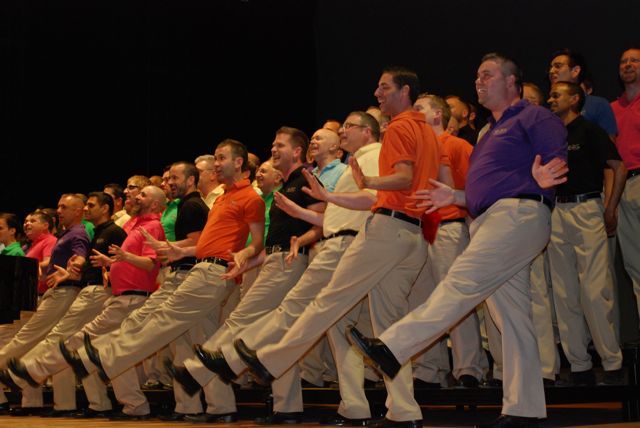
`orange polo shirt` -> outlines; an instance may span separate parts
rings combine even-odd
[[[449,161],[446,155],[440,151],[436,136],[432,128],[426,122],[423,114],[415,111],[405,111],[393,117],[385,133],[379,158],[379,173],[381,177],[394,174],[394,164],[403,161],[413,162],[413,179],[410,189],[390,191],[378,190],[377,195],[377,201],[372,208],[372,210],[382,207],[400,211],[414,218],[420,219],[426,208],[416,208],[415,201],[409,198],[416,190],[434,187],[428,182],[429,178],[437,179],[440,162],[449,166]]]
[[[219,257],[230,262],[231,258],[229,251],[234,252],[242,250],[245,246],[249,232],[249,223],[264,222],[265,216],[265,206],[261,197],[255,191],[247,178],[225,188],[223,194],[217,198],[210,210],[207,222],[198,240],[196,247],[196,258],[200,259],[210,257]]]
[[[462,190],[465,188],[466,178],[469,166],[469,158],[474,147],[465,140],[452,135],[447,132],[445,132],[438,137],[441,150],[448,156],[450,163],[450,167],[456,189]],[[442,220],[446,220],[466,217],[468,214],[467,210],[455,205],[450,205],[439,210]]]

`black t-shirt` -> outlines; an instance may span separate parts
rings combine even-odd
[[[202,231],[207,221],[209,209],[198,192],[192,192],[183,197],[178,205],[177,215],[175,225],[175,236],[177,241],[186,239],[188,234],[193,232]],[[188,257],[172,262],[172,265],[178,265],[188,263],[195,263],[195,257]]]
[[[92,251],[94,249],[108,256],[108,249],[110,245],[114,245],[121,246],[127,235],[125,231],[120,227],[116,225],[113,221],[110,220],[95,227],[95,231],[94,237],[90,244],[87,260],[85,264],[81,281],[82,285],[99,285],[103,283],[101,267],[92,267],[90,261],[90,256],[94,255]]]
[[[197,231],[202,231],[207,221],[209,209],[198,192],[192,192],[182,198],[178,206],[177,215],[175,225],[175,231],[176,241],[178,241],[186,239],[188,234]]]
[[[615,146],[605,131],[596,124],[586,120],[583,116],[579,116],[567,125],[568,137],[568,180],[557,187],[556,192],[557,196],[575,195],[593,192],[601,192],[603,188],[603,171],[608,160],[621,160],[620,156]]]
[[[291,236],[299,236],[309,230],[311,225],[305,221],[291,217],[279,208],[273,203],[270,209],[270,223],[265,246],[279,245],[285,248],[290,247],[290,240]],[[304,167],[300,167],[292,172],[279,191],[294,202],[304,208],[319,202],[302,191],[302,187],[309,186],[301,171]]]
[[[471,126],[467,125],[459,129],[457,137],[464,139],[472,145],[475,146],[477,139],[478,135],[478,131],[474,129]]]

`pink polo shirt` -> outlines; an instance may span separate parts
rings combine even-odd
[[[34,240],[31,246],[25,256],[37,259],[39,264],[43,259],[51,256],[52,250],[56,243],[57,239],[53,234],[46,232]],[[48,287],[45,280],[38,280],[38,294],[44,294],[48,289]]]
[[[134,217],[129,221],[131,227],[128,235],[121,247],[125,251],[132,253],[139,256],[151,258],[155,264],[154,268],[150,271],[146,271],[127,262],[120,261],[112,264],[110,270],[110,279],[113,295],[119,295],[128,290],[136,290],[152,292],[157,289],[156,279],[160,266],[157,256],[154,250],[146,244],[146,240],[140,231],[142,227],[152,236],[158,240],[166,240],[164,230],[160,222],[160,214],[145,214],[143,215]]]
[[[628,170],[640,168],[640,93],[631,101],[627,100],[625,93],[616,100],[610,104],[612,108],[615,116],[619,132],[615,142],[616,146],[625,166]]]

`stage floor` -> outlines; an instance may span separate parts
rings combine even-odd
[[[540,423],[541,428],[562,427],[574,427],[621,428],[640,427],[640,422],[623,422],[621,408],[618,403],[598,403],[567,406],[548,406],[548,419]],[[214,426],[214,424],[195,424],[183,422],[164,422],[158,419],[153,419],[146,421],[124,422],[109,421],[105,419],[83,419],[0,416],[0,428],[42,428],[87,427],[96,428],[115,427],[158,428],[191,426]],[[474,411],[466,410],[458,410],[454,407],[445,406],[423,408],[425,428],[438,427],[473,427],[476,422],[489,422],[498,415],[498,409],[494,407],[481,407]],[[317,418],[321,414],[330,414],[335,411],[335,407],[315,408],[305,412],[305,424],[295,425],[300,428],[318,428]],[[248,417],[253,415],[253,411],[245,412],[241,410],[240,414],[241,420],[232,424],[215,424],[219,427],[240,428],[247,428],[264,427],[264,425],[257,425]]]

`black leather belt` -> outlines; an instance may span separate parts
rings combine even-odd
[[[196,261],[197,263],[201,263],[203,262],[217,264],[226,267],[228,266],[228,262],[226,260],[216,257],[205,257],[207,258],[197,259]]]
[[[587,201],[591,199],[600,198],[601,196],[600,192],[590,192],[588,193],[579,194],[573,195],[566,195],[556,196],[556,203],[578,203]]]
[[[357,231],[349,229],[345,229],[347,230],[342,230],[332,234],[324,239],[326,240],[342,236],[355,236],[359,233]]]
[[[521,194],[514,196],[505,198],[505,199],[509,198],[520,199],[532,200],[536,201],[541,202],[547,206],[551,211],[553,206],[550,200],[544,196],[540,194]],[[476,217],[477,217],[483,214],[491,206],[480,209]]]
[[[635,168],[637,169],[628,170],[627,173],[627,179],[631,178],[635,176],[640,175],[640,168]]]
[[[408,216],[408,215],[401,211],[392,210],[387,208],[377,208],[374,212],[374,214],[380,214],[388,216],[402,220],[421,227],[421,220],[413,217]]]
[[[151,292],[139,290],[126,290],[119,294],[119,296],[123,296],[132,295],[148,297],[149,296],[153,293]]]
[[[282,252],[289,252],[290,250],[290,246],[272,245],[274,246],[266,246],[265,249],[266,254],[269,255],[273,253]],[[300,254],[304,255],[308,254],[308,248],[306,247],[300,247],[298,250],[298,254]]]
[[[443,225],[451,223],[465,223],[465,218],[456,218],[452,219],[445,219],[440,221],[440,225]]]
[[[191,270],[189,269],[193,268],[194,264],[186,263],[184,264],[174,265],[170,265],[170,272],[173,272],[183,270]]]
[[[59,283],[56,287],[76,287],[80,288],[83,286],[79,283],[75,282],[61,282],[63,283]]]

